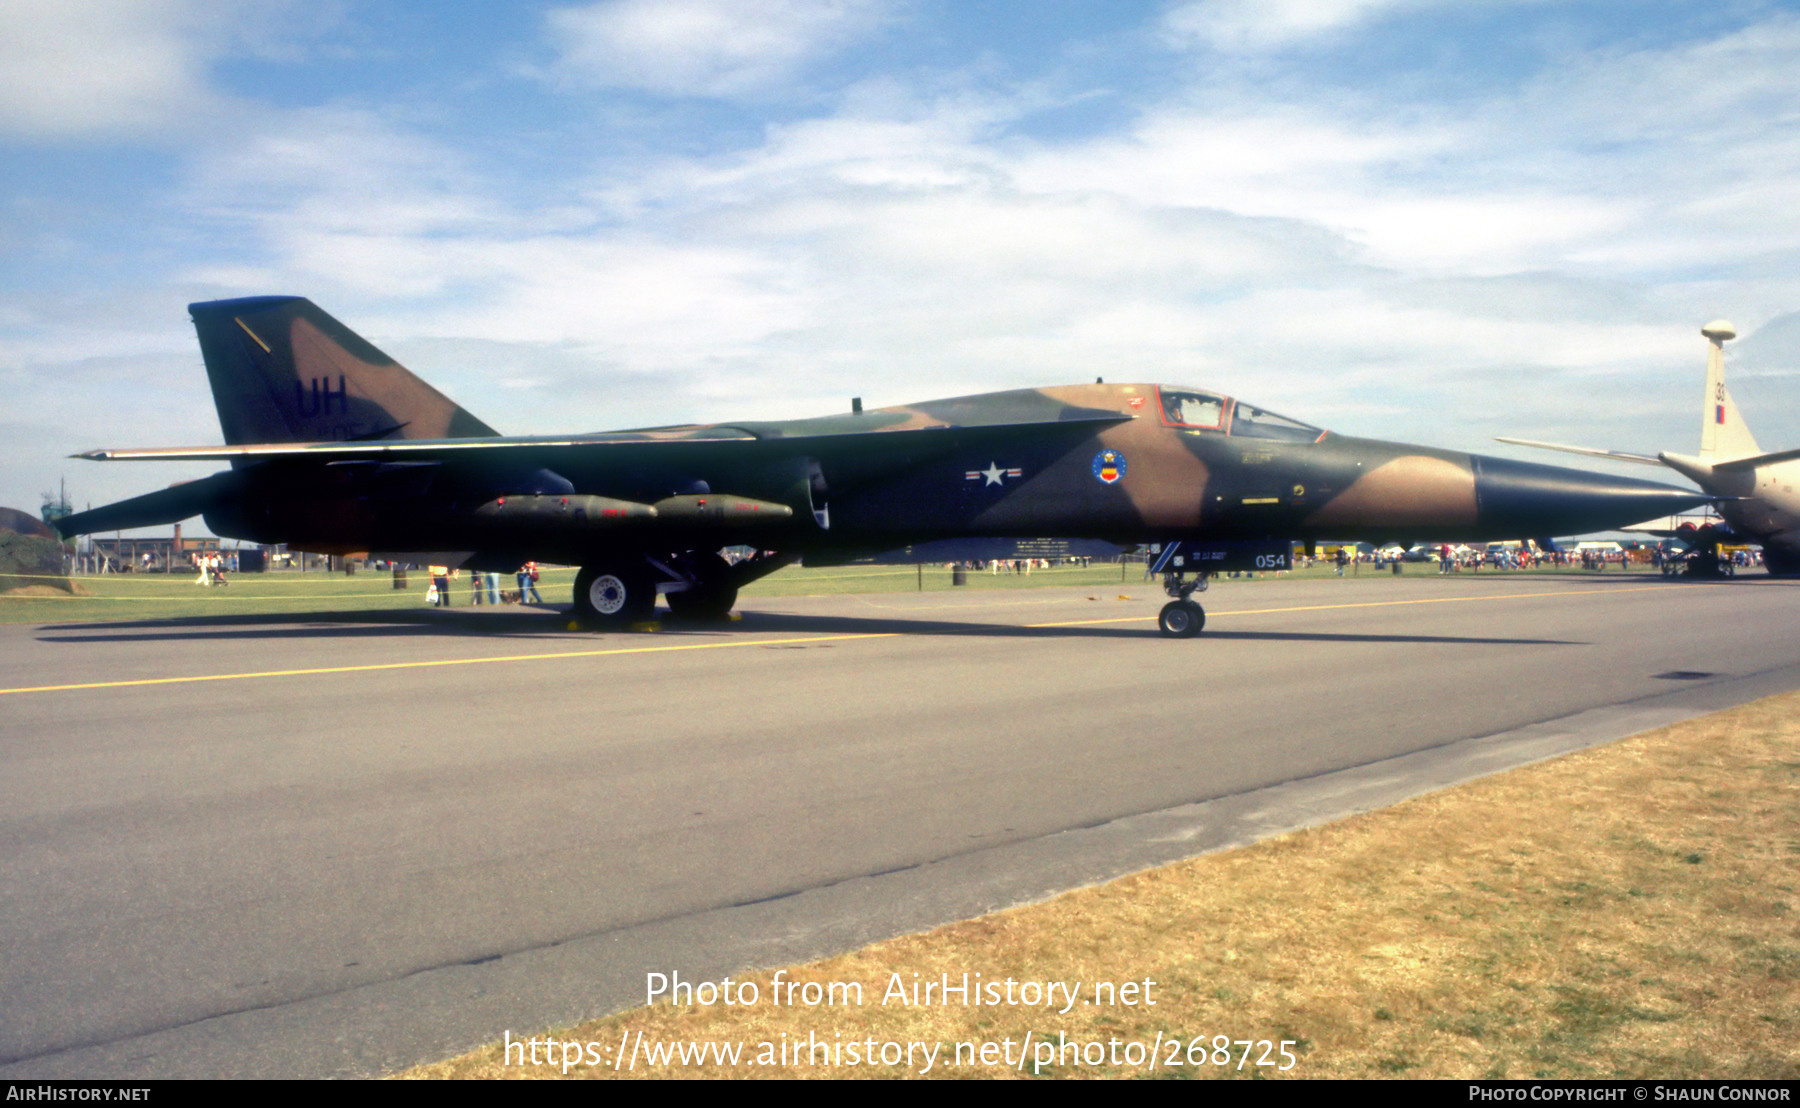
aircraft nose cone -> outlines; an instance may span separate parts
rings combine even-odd
[[[1568,535],[1613,530],[1659,516],[1675,514],[1708,501],[1708,494],[1644,480],[1596,474],[1559,467],[1472,455],[1479,522],[1483,532],[1516,536]]]

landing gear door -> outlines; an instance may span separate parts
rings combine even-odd
[[[1292,543],[1284,541],[1219,541],[1203,542],[1182,541],[1152,546],[1148,574],[1174,573],[1178,574],[1292,570],[1293,566]]]

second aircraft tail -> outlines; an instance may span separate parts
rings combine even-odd
[[[1718,320],[1701,329],[1710,343],[1703,406],[1703,418],[1699,458],[1712,463],[1756,456],[1761,452],[1725,386],[1724,379],[1723,344],[1736,337],[1736,328],[1728,321]]]

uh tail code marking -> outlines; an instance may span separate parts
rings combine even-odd
[[[310,378],[310,393],[296,380],[294,384],[295,392],[295,408],[302,419],[331,413],[335,404],[337,414],[348,414],[346,375],[340,374],[335,392],[328,377],[322,381],[318,378]]]

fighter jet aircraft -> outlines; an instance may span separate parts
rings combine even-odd
[[[163,524],[201,514],[215,534],[311,551],[447,561],[480,571],[509,571],[528,560],[579,565],[573,610],[592,627],[623,627],[649,617],[660,594],[676,615],[724,616],[744,584],[799,559],[823,565],[935,539],[1054,536],[1156,546],[1168,602],[1160,620],[1163,633],[1183,638],[1201,630],[1205,612],[1191,599],[1214,571],[1287,567],[1294,540],[1475,541],[1600,530],[1701,503],[1705,495],[1662,485],[1443,450],[1340,436],[1211,390],[1150,384],[1076,385],[993,393],[785,422],[745,422],[553,436],[502,436],[302,297],[263,297],[190,304],[226,445],[90,451],[81,458],[218,460],[230,470],[59,520],[64,535]],[[756,556],[729,564],[720,551],[746,546]]]
[[[1737,336],[1733,324],[1718,319],[1701,329],[1710,344],[1702,406],[1701,444],[1697,457],[1665,452],[1653,456],[1501,437],[1496,441],[1651,465],[1664,465],[1687,477],[1715,496],[1727,528],[1703,528],[1698,534],[1682,534],[1685,540],[1708,549],[1715,544],[1758,543],[1763,547],[1765,568],[1773,575],[1800,575],[1800,449],[1763,454],[1743,420],[1724,383],[1723,345]]]

